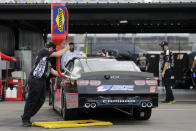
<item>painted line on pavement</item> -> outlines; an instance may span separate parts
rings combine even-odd
[[[196,109],[195,108],[191,108],[179,109],[167,109],[162,108],[158,109],[154,109],[152,110],[159,111],[196,111]]]
[[[155,111],[196,111],[196,108],[154,108],[156,109],[152,109]],[[0,107],[0,110],[24,110],[24,107],[7,107],[3,106],[5,107]],[[52,109],[51,107],[42,107],[41,110],[45,110]]]

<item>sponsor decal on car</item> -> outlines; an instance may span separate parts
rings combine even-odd
[[[146,84],[145,80],[135,80],[135,85],[140,86],[142,86],[146,85]]]
[[[97,86],[97,91],[100,92],[109,90],[111,87],[111,85],[102,85],[98,87]]]
[[[119,99],[115,99],[117,100],[103,100],[103,103],[133,103],[137,101],[135,100],[126,100],[120,99],[122,100]]]
[[[120,79],[120,76],[117,76],[113,75],[109,77],[112,79]]]
[[[134,85],[102,85],[98,87],[97,86],[97,91],[100,92],[111,90],[112,91],[134,91]]]

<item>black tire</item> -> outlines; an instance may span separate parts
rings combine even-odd
[[[78,109],[69,109],[63,108],[62,116],[64,120],[77,120],[78,118]]]
[[[55,112],[54,101],[54,92],[51,81],[50,80],[50,84],[49,95],[49,106],[52,106],[52,108]]]
[[[4,96],[5,98],[4,94],[5,96],[4,92],[5,92],[4,84],[2,84],[2,88],[0,94],[0,101],[4,101]]]
[[[53,99],[54,96],[53,93],[52,83],[50,82],[49,95],[49,106],[51,106],[53,102],[54,97]]]
[[[133,112],[133,116],[135,120],[149,120],[151,116],[152,112],[152,108],[134,108]]]
[[[67,109],[65,102],[65,99],[63,99],[64,97],[63,93],[62,96],[62,107],[61,114],[64,120],[76,120],[77,119],[79,114],[79,110],[77,109]]]
[[[56,110],[55,111],[54,101],[54,90],[51,95],[52,97],[52,104],[51,102],[52,108],[55,112]]]

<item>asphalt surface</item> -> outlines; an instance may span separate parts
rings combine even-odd
[[[190,102],[178,102],[172,105],[168,105],[160,104],[159,108],[153,109],[152,116],[150,120],[146,121],[140,121],[132,120],[128,117],[120,112],[112,111],[108,111],[102,112],[104,111],[97,112],[92,116],[83,116],[82,120],[83,119],[89,119],[89,118],[93,119],[113,122],[113,126],[107,126],[85,127],[74,128],[52,129],[46,129],[39,127],[22,127],[20,117],[23,112],[24,102],[0,102],[0,131],[21,131],[25,130],[32,131],[42,130],[46,130],[71,131],[69,130],[76,131],[92,131],[96,130],[103,131],[140,131],[196,131],[196,101],[192,101]],[[32,119],[33,122],[37,121],[38,122],[45,121],[43,122],[50,121],[61,121],[63,120],[60,115],[53,111],[51,107],[49,106],[47,101],[42,108]]]

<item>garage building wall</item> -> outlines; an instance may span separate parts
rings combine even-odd
[[[44,43],[43,36],[41,32],[36,32],[25,30],[21,30],[20,28],[19,33],[20,33],[19,38],[19,47],[26,46],[28,46],[32,51],[32,65],[35,61],[35,59],[37,55],[37,53],[43,46],[44,48]]]
[[[24,58],[26,65],[25,71],[27,76],[27,79],[32,69],[33,64],[34,65],[37,54],[39,50],[43,47],[44,47],[44,42],[42,33],[38,32],[37,32],[26,30],[19,29],[19,48],[22,47],[28,47],[29,51],[24,51]]]
[[[0,51],[7,55],[13,56],[14,55],[15,41],[14,32],[9,28],[4,26],[0,26]]]

